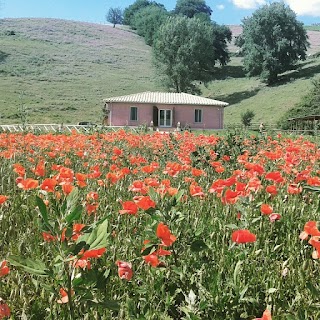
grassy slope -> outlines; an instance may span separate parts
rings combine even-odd
[[[2,55],[2,61],[0,65],[0,105],[1,123],[18,123],[20,119],[17,115],[22,104],[29,110],[27,120],[31,122],[46,123],[50,122],[61,123],[84,121],[101,122],[102,98],[148,90],[155,90],[154,75],[151,64],[150,48],[144,44],[144,40],[131,32],[107,26],[52,19],[6,19],[1,21],[3,31],[13,30],[17,35],[6,36],[2,33],[0,38]]]
[[[108,26],[52,19],[6,19],[1,21],[0,43],[0,123],[20,123],[19,110],[22,105],[28,110],[27,121],[34,123],[76,123],[80,121],[89,121],[100,123],[102,115],[102,98],[150,90],[162,90],[155,80],[155,74],[151,62],[150,47],[146,46],[141,38],[127,30]],[[234,57],[227,67],[217,71],[218,80],[211,83],[207,88],[203,88],[203,95],[229,102],[230,106],[225,109],[225,123],[239,123],[241,113],[248,109],[253,110],[256,115],[253,122],[263,120],[268,123],[274,123],[305,94],[306,90],[311,87],[310,79],[320,72],[320,59],[310,59],[304,62],[300,73],[294,72],[284,77],[282,84],[276,87],[267,87],[255,78],[246,78],[241,67],[241,58]],[[320,32],[309,31],[311,46],[309,53],[320,52]],[[234,36],[242,32],[238,26],[231,26]],[[14,30],[15,35],[6,35],[6,31]],[[238,48],[231,44],[230,49],[234,53]]]

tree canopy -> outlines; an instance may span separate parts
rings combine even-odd
[[[124,24],[129,25],[134,28],[134,20],[135,16],[140,10],[145,8],[149,6],[155,6],[163,8],[165,10],[164,6],[154,1],[144,0],[136,0],[133,4],[126,8],[125,7],[124,14]]]
[[[303,26],[303,24],[296,19],[296,14],[285,3],[276,2],[264,6],[254,12],[252,16],[244,19],[242,24],[243,30],[242,34],[237,38],[236,43],[241,49],[243,57],[244,68],[249,76],[259,76],[269,84],[275,83],[278,79],[278,75],[284,72],[292,69],[298,60],[305,60],[308,43],[307,33]]]
[[[122,24],[123,22],[123,13],[122,9],[118,7],[119,8],[110,8],[106,16],[106,20],[114,25],[113,26],[114,28],[116,24]]]
[[[202,82],[207,83],[213,79],[215,64],[217,60],[223,65],[229,61],[229,55],[226,47],[226,43],[231,37],[224,27],[220,29],[214,24],[209,23],[200,19],[180,16],[174,16],[168,18],[160,27],[153,46],[153,52],[155,64],[160,72],[164,77],[164,83],[167,88],[177,92],[189,92],[193,93],[200,92],[196,82]],[[219,44],[223,44],[224,48]]]
[[[158,6],[151,5],[143,8],[138,11],[134,16],[132,21],[133,25],[137,32],[140,36],[144,37],[146,44],[152,45],[157,32],[162,23],[167,19],[168,13],[165,8]]]
[[[179,14],[191,18],[197,15],[205,14],[209,17],[211,16],[212,10],[206,3],[204,0],[177,0],[177,2],[174,11],[175,14]]]

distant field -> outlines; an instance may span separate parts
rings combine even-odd
[[[54,19],[2,19],[1,23],[0,40],[0,124],[21,123],[23,116],[30,123],[76,123],[82,121],[101,123],[103,99],[109,97],[146,91],[163,91],[151,62],[151,48],[144,43],[143,39],[125,27],[112,28],[111,26]],[[310,79],[320,73],[320,60],[310,57],[302,63],[300,72],[293,72],[283,76],[281,85],[274,87],[267,87],[256,78],[246,78],[243,71],[240,57],[233,57],[229,65],[223,68],[217,68],[216,73],[217,79],[202,89],[204,96],[222,100],[231,104],[225,110],[225,123],[230,124],[240,122],[241,113],[249,109],[255,112],[254,122],[262,121],[275,123],[286,111],[294,106],[311,86]],[[320,51],[320,31],[308,31],[311,46],[308,51],[310,55]],[[241,26],[230,26],[234,37],[240,34]],[[230,52],[236,52],[237,48],[232,42]]]

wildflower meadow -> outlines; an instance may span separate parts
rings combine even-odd
[[[71,133],[67,134],[0,133],[0,319],[264,319],[320,319],[320,286],[319,282],[320,232],[317,227],[320,209],[320,151],[317,143],[302,137],[263,136],[259,137],[240,132],[230,132],[225,135],[208,135],[185,132],[175,133],[144,132],[136,133],[120,130],[116,132]]]

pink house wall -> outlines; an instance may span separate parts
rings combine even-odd
[[[197,129],[223,129],[223,122],[224,108],[221,106],[211,106],[189,105],[169,105],[159,104],[155,106],[159,109],[168,109],[172,110],[173,117],[172,122],[172,127],[177,127],[177,123],[180,122],[182,128],[188,125],[192,128]],[[109,117],[109,124],[112,126],[129,126],[150,125],[150,123],[153,119],[153,109],[156,104],[148,104],[110,103],[109,108],[110,112]],[[130,107],[134,106],[138,108],[138,121],[130,121]],[[202,109],[202,123],[195,123],[195,109]]]

